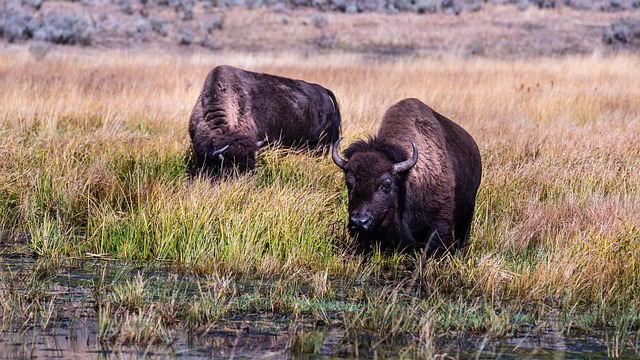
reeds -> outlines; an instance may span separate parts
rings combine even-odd
[[[418,57],[379,62],[340,54],[313,57],[223,54],[170,55],[111,51],[70,54],[54,53],[38,61],[19,49],[0,56],[0,227],[4,241],[26,240],[25,248],[47,259],[96,256],[133,260],[160,260],[193,275],[211,277],[199,289],[191,306],[162,307],[150,297],[143,277],[109,289],[98,315],[104,342],[172,342],[171,330],[183,321],[190,330],[213,328],[231,313],[254,309],[271,313],[286,313],[327,324],[341,324],[345,352],[372,351],[390,343],[402,344],[414,354],[434,354],[434,334],[474,333],[494,337],[541,333],[551,321],[561,333],[572,334],[602,329],[616,340],[616,350],[638,339],[640,292],[640,119],[637,102],[640,97],[640,59],[635,55],[552,59],[502,60]],[[207,71],[221,63],[317,82],[333,90],[340,102],[346,143],[374,132],[385,109],[405,97],[417,97],[469,130],[480,146],[484,170],[468,252],[442,260],[406,256],[362,258],[349,255],[346,231],[346,198],[340,171],[327,158],[269,148],[259,153],[255,172],[215,182],[186,175],[190,160],[187,120]],[[321,338],[292,325],[290,346],[301,352],[318,351]],[[5,315],[29,306],[14,298],[7,275],[1,275],[0,300]],[[238,280],[259,279],[272,284],[255,291],[239,290]],[[176,295],[162,295],[166,300],[182,296],[179,285],[167,285]],[[4,327],[15,318],[3,315]]]

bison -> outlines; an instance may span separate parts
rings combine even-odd
[[[382,251],[405,251],[423,249],[429,254],[440,255],[463,248],[469,237],[477,191],[481,181],[481,158],[476,142],[463,128],[432,109],[418,99],[404,99],[388,109],[384,115],[377,134],[366,141],[360,140],[353,143],[343,151],[343,159],[338,153],[337,147],[342,139],[338,139],[333,146],[332,159],[343,171],[348,194],[348,230],[356,239],[361,251],[370,251],[376,243]]]
[[[189,130],[196,167],[192,172],[198,173],[202,170],[216,173],[234,169],[241,172],[253,169],[257,150],[266,143],[275,142],[287,147],[311,149],[327,152],[331,145],[340,135],[341,119],[338,104],[333,93],[320,85],[268,74],[252,72],[224,65],[216,67],[208,73],[201,92],[192,111],[189,123]]]

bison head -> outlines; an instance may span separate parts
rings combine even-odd
[[[263,143],[255,140],[254,136],[240,135],[229,135],[214,142],[210,137],[201,142],[193,142],[193,150],[196,155],[197,161],[197,168],[212,174],[227,174],[236,171],[244,172],[255,168],[255,154]]]
[[[408,160],[404,150],[397,145],[385,142],[377,138],[373,138],[366,142],[361,140],[354,143],[344,150],[345,159],[341,158],[337,150],[340,139],[334,144],[332,155],[333,161],[345,172],[345,181],[348,192],[349,230],[352,234],[368,238],[377,234],[384,235],[401,227],[401,220],[400,215],[404,208],[405,186],[407,171],[416,164],[418,157],[418,150],[412,140],[413,154]]]

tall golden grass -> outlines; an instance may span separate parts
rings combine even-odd
[[[399,308],[397,288],[353,299],[368,304],[345,316],[344,324],[358,330],[382,327],[393,334],[409,332],[422,339],[419,344],[431,344],[433,332],[445,329],[482,331],[497,335],[511,334],[561,311],[565,332],[605,327],[625,334],[638,329],[640,296],[640,61],[639,55],[589,56],[511,60],[449,57],[410,57],[393,60],[370,60],[351,54],[324,55],[208,53],[171,54],[112,50],[55,52],[38,61],[20,47],[0,54],[0,227],[3,239],[28,239],[28,247],[45,257],[98,255],[123,258],[168,260],[208,273],[267,276],[288,274],[285,278],[316,284],[314,293],[336,296],[328,290],[327,278],[373,280],[391,269],[412,269],[406,284],[418,287],[418,296],[407,301],[417,306],[409,313]],[[302,153],[286,154],[275,148],[261,152],[255,173],[217,183],[189,179],[185,173],[189,156],[188,118],[207,72],[220,63],[315,82],[333,90],[340,103],[346,142],[374,133],[386,108],[405,97],[416,97],[467,129],[480,145],[484,170],[468,252],[444,261],[403,258],[361,260],[345,254],[346,203],[340,171],[326,158],[314,158]],[[404,325],[384,320],[389,313],[413,319]]]

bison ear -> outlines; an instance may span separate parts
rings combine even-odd
[[[347,163],[348,163],[345,159],[341,158],[339,154],[338,153],[338,146],[342,139],[342,137],[341,137],[334,143],[332,151],[332,158],[335,164],[342,169],[346,171]]]
[[[410,169],[417,163],[418,157],[418,151],[417,147],[413,141],[414,140],[410,140],[413,149],[413,153],[411,158],[399,163],[394,164],[393,167],[393,172],[396,173],[400,173],[406,171]]]

